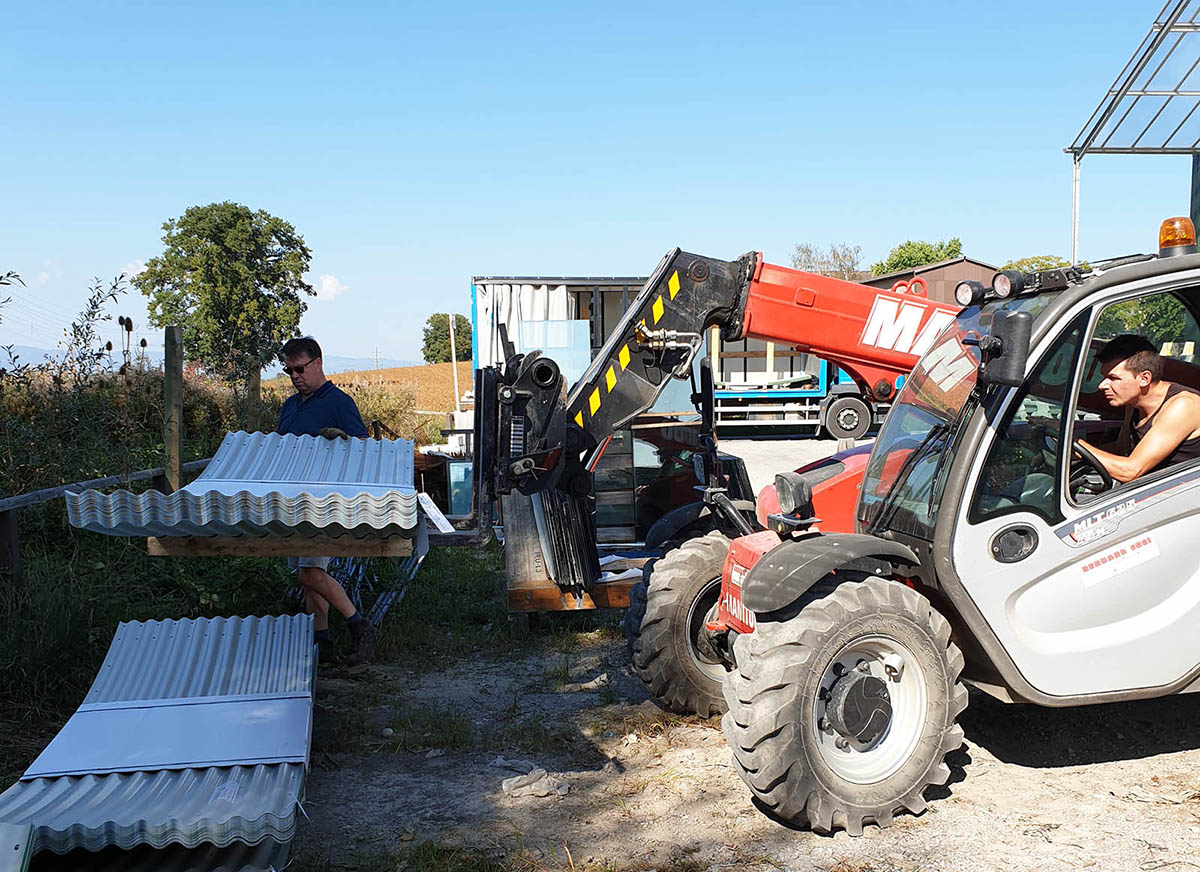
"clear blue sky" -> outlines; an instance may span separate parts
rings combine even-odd
[[[990,262],[1039,253],[1070,254],[1071,161],[1064,152],[1161,9],[1160,0],[1113,2],[895,3],[845,0],[819,3],[170,3],[10,3],[4,15],[0,100],[0,272],[15,269],[30,283],[0,324],[0,341],[51,347],[95,276],[110,277],[160,252],[161,223],[192,205],[230,199],[291,221],[314,251],[311,280],[339,293],[312,301],[301,328],[317,336],[330,354],[418,359],[422,324],[431,311],[469,312],[469,278],[482,274],[645,275],[672,245],[727,259],[754,248],[785,265],[796,242],[859,244],[867,266],[903,239],[962,237],[966,254]],[[1187,213],[1190,167],[1187,157],[1089,157],[1083,162],[1081,258],[1154,249],[1160,218]],[[154,344],[161,344],[135,291],[112,311],[130,314]]]

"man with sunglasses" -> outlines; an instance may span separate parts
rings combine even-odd
[[[321,347],[311,336],[290,339],[280,351],[284,371],[290,378],[296,393],[283,403],[276,432],[282,434],[320,436],[331,439],[365,438],[368,434],[360,413],[352,398],[324,377]],[[342,587],[327,571],[331,557],[293,557],[288,559],[289,568],[296,573],[304,592],[308,611],[314,615],[315,634],[321,662],[331,662],[333,655],[328,620],[331,605],[345,617],[352,636],[352,646],[347,662],[354,666],[369,659],[375,647],[377,632],[357,611]]]

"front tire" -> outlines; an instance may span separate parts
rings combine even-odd
[[[964,663],[960,650],[950,641],[950,625],[921,594],[901,584],[871,576],[862,582],[846,582],[806,605],[788,621],[760,620],[754,633],[736,638],[734,667],[723,684],[728,710],[722,725],[736,768],[757,799],[776,817],[828,833],[839,827],[859,836],[866,822],[888,827],[897,811],[923,812],[925,787],[946,782],[951,773],[943,758],[962,744],[963,732],[955,721],[969,700],[966,689],[958,680]]]
[[[688,541],[653,563],[645,574],[644,589],[645,603],[638,626],[632,628],[643,592],[636,589],[631,593],[631,606],[626,618],[627,636],[632,640],[633,668],[658,704],[669,711],[706,717],[725,711],[722,682],[727,669],[722,657],[711,648],[704,627],[719,599],[722,568],[730,546],[729,539],[718,530]]]

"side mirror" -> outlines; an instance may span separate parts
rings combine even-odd
[[[1001,311],[994,316],[990,335],[978,341],[982,356],[979,377],[981,383],[1014,386],[1020,386],[1024,379],[1031,339],[1032,317],[1027,311]]]

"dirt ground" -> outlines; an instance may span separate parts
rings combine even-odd
[[[949,787],[929,790],[930,808],[921,816],[900,816],[889,830],[869,827],[862,838],[823,836],[775,823],[757,810],[731,764],[718,723],[676,718],[656,709],[631,671],[624,641],[606,630],[580,635],[548,635],[515,657],[433,664],[385,664],[354,675],[333,670],[318,679],[313,762],[305,808],[310,819],[297,838],[298,854],[325,868],[375,868],[371,859],[429,839],[503,858],[523,850],[545,869],[659,870],[826,870],[844,872],[899,870],[1200,870],[1200,695],[1064,710],[1005,705],[975,691],[962,719],[967,745],[952,756],[953,774]],[[570,787],[566,796],[508,798],[500,783],[516,773],[493,764],[497,757],[530,761],[560,777]]]

